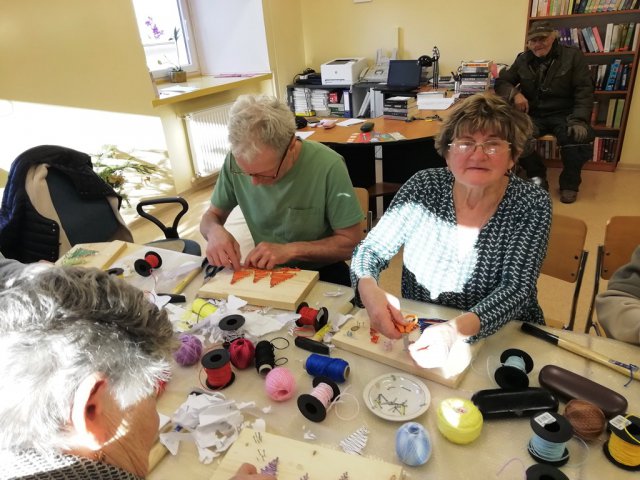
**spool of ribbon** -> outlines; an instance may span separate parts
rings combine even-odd
[[[300,411],[307,419],[316,422],[320,422],[324,420],[329,406],[333,400],[340,395],[340,391],[338,387],[332,380],[327,377],[317,377],[313,379],[312,384],[314,388],[310,393],[300,395],[297,400],[297,404]]]
[[[533,368],[533,360],[527,353],[519,349],[507,349],[502,354],[500,358],[502,365],[495,370],[494,377],[500,388],[515,390],[513,389],[523,389],[529,387],[529,379],[527,375]]]
[[[473,442],[480,434],[482,429],[483,421],[482,415],[479,410],[471,401],[459,398],[450,398],[442,401],[439,406],[437,412],[437,425],[439,430],[449,441],[459,444],[467,444]]]
[[[295,322],[299,327],[311,325],[316,332],[326,325],[328,320],[328,310],[324,307],[322,307],[318,310],[309,307],[306,302],[302,302],[295,312],[300,314],[300,318]]]
[[[324,376],[329,378],[338,383],[343,383],[349,375],[350,369],[348,362],[339,358],[331,358],[323,355],[315,354],[311,354],[307,359],[305,363],[305,370],[311,375],[315,377],[320,376]]]
[[[573,434],[573,428],[567,419],[561,415],[554,412],[545,412],[535,416],[530,419],[530,424],[534,433],[529,443],[528,448],[529,453],[537,462],[544,463],[557,467],[564,465],[569,459],[569,452],[565,444],[570,440]]]
[[[219,323],[219,328],[221,329],[224,341],[224,345],[226,349],[235,339],[245,337],[242,328],[245,322],[244,316],[237,314],[231,314],[233,315],[228,315],[222,318]]]
[[[275,358],[274,347],[272,343],[266,340],[261,340],[255,347],[255,363],[257,372],[262,375],[266,375],[275,367]]]
[[[216,306],[210,303],[206,299],[200,298],[196,298],[192,303],[191,309],[198,317],[198,319],[207,317],[212,314],[217,310]]]
[[[134,262],[134,268],[136,272],[140,275],[144,277],[149,277],[154,269],[160,268],[162,264],[162,260],[159,254],[153,251],[148,251],[145,255],[143,259],[139,259]]]
[[[400,427],[396,433],[396,453],[399,459],[404,463],[410,466],[416,466],[425,464],[429,459],[432,451],[430,438],[428,433],[424,427],[418,423],[414,422],[407,422]]]
[[[609,439],[603,446],[603,451],[610,462],[623,469],[631,471],[640,471],[640,418],[633,415],[628,415],[624,416],[617,416],[610,420],[611,430],[611,434]]]
[[[535,464],[526,469],[526,480],[569,480],[569,478],[561,471],[555,467],[545,464]]]
[[[206,384],[208,388],[216,390],[225,388],[232,384],[235,379],[235,376],[231,369],[229,352],[225,349],[222,348],[209,351],[202,358],[201,362],[207,376]]]

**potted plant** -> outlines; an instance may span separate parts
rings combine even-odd
[[[180,33],[180,29],[174,26],[173,37],[168,40],[173,41],[176,49],[176,53],[177,63],[175,64],[171,62],[172,66],[170,73],[170,80],[174,83],[178,83],[185,82],[187,79],[186,71],[181,68],[180,61],[179,48],[178,41]]]

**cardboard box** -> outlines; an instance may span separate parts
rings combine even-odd
[[[361,72],[366,66],[366,61],[364,57],[357,58],[340,58],[329,61],[321,65],[322,85],[351,85],[355,83],[359,80],[359,76]]]

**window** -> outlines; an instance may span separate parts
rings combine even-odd
[[[196,50],[191,34],[192,30],[189,18],[189,10],[186,0],[132,0],[136,16],[142,44],[146,55],[148,69],[156,77],[166,76],[170,70],[180,68],[189,72],[198,71],[198,66]]]

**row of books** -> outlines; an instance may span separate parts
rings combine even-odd
[[[605,12],[637,9],[640,5],[640,0],[533,0],[531,6],[531,17],[551,16]]]
[[[317,89],[311,89],[303,87],[295,87],[290,95],[288,100],[290,106],[292,106],[295,114],[301,116],[328,116],[351,117],[350,100],[350,96],[349,91]]]
[[[627,90],[631,69],[631,63],[628,62],[622,63],[620,59],[616,59],[610,64],[590,64],[588,65],[594,84],[596,91],[623,91]]]
[[[593,126],[601,126],[603,125],[608,128],[620,129],[623,114],[626,102],[624,98],[611,98],[611,99],[594,102],[591,118],[591,122]]]
[[[592,162],[598,162],[615,163],[615,154],[618,142],[618,138],[614,137],[595,137],[593,144],[593,151]],[[555,138],[547,140],[545,139],[539,139],[535,141],[535,150],[543,159],[552,160],[557,160],[561,159],[561,151]]]
[[[564,45],[578,47],[585,53],[613,52],[622,51],[634,51],[637,47],[639,27],[638,23],[632,22],[617,24],[607,24],[603,39],[597,26],[578,28],[558,28],[559,42]]]
[[[403,96],[393,96],[384,99],[383,106],[383,118],[387,119],[404,120],[410,120],[417,116],[418,110],[417,101],[415,97]]]

